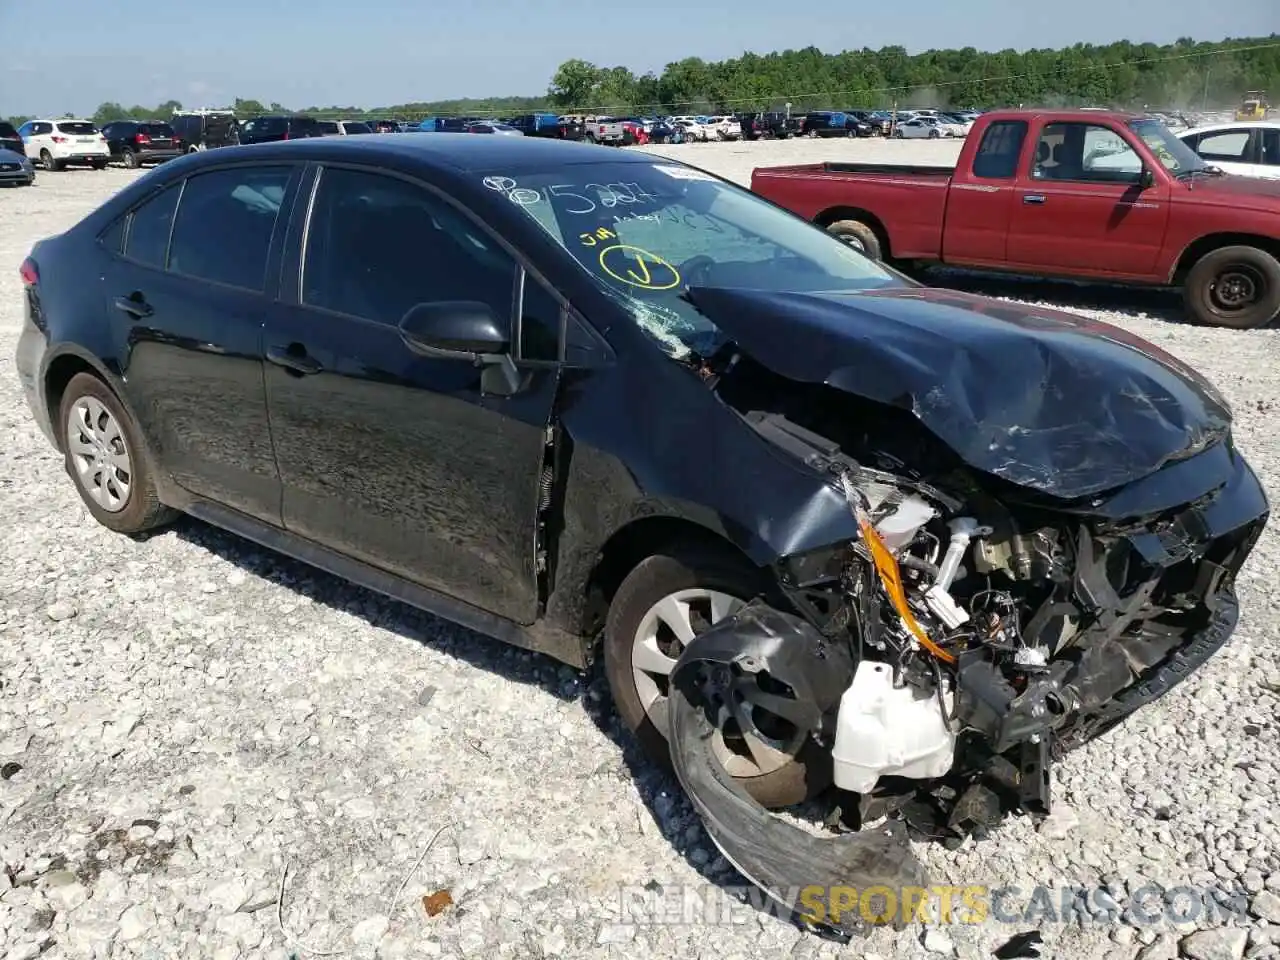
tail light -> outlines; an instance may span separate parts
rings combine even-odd
[[[20,274],[24,287],[32,287],[38,284],[39,278],[38,269],[34,260],[28,257],[20,265]]]
[[[63,136],[53,135],[51,138],[52,142],[57,143],[64,143],[68,142],[68,138]]]
[[[150,143],[150,136],[144,133],[137,133],[134,138],[135,142],[140,145],[146,144]]]

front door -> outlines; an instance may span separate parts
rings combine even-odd
[[[1145,190],[1139,183],[1144,163],[1131,143],[1110,127],[1084,122],[1048,123],[1042,128],[1035,152],[1020,177],[1011,209],[1007,251],[1010,265],[1048,274],[1081,272],[1132,277],[1153,276],[1164,239],[1170,204],[1168,186],[1160,181]]]
[[[272,432],[282,479],[284,523],[290,531],[479,608],[527,625],[535,619],[538,603],[535,538],[546,430],[551,418],[560,372],[555,361],[521,363],[526,382],[512,397],[482,395],[481,370],[466,360],[422,357],[408,348],[396,325],[412,305],[429,302],[480,300],[509,322],[517,303],[525,303],[525,324],[556,320],[532,309],[518,265],[482,227],[423,185],[375,171],[331,167],[321,170],[313,198],[295,301],[272,316],[267,331],[266,381]]]
[[[161,469],[188,491],[278,526],[281,491],[270,436],[262,371],[262,328],[275,290],[268,291],[269,264],[278,264],[285,217],[278,216],[291,191],[296,169],[288,165],[244,166],[196,174],[148,199],[129,216],[118,248],[103,275],[105,310],[121,352],[126,394]]]

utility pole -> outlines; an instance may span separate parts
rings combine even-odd
[[[1202,111],[1207,112],[1208,108],[1209,89],[1212,63],[1210,60],[1206,62],[1205,80],[1204,93],[1202,105]]]

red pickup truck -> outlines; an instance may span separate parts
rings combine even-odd
[[[1142,115],[1090,110],[1006,110],[982,115],[969,133],[955,167],[895,164],[833,163],[754,169],[751,190],[836,234],[873,257],[905,265],[943,264],[1032,275],[1181,287],[1189,314],[1201,323],[1237,328],[1262,327],[1280,314],[1280,182],[1226,175],[1202,160],[1159,121]]]

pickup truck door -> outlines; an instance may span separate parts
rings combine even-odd
[[[943,261],[949,264],[1005,266],[1010,217],[1015,201],[1019,160],[1029,133],[1029,121],[1018,119],[995,121],[987,126],[971,159],[957,167],[948,191],[943,229]]]
[[[1170,189],[1164,168],[1153,169],[1155,184],[1144,188],[1139,182],[1145,165],[1151,164],[1137,148],[1133,133],[1103,122],[1045,122],[1029,158],[1018,177],[1008,236],[1008,265],[1045,273],[1107,275],[1150,278],[1154,275],[1165,234],[1170,205]]]

